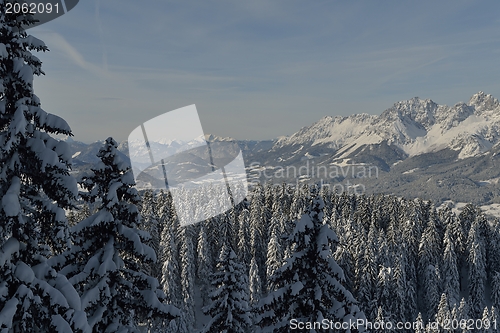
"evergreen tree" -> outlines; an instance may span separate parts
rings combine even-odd
[[[412,320],[418,315],[417,304],[417,268],[418,262],[419,242],[421,238],[422,232],[418,218],[415,211],[415,205],[411,202],[406,202],[407,206],[404,210],[404,214],[403,221],[405,221],[402,230],[402,244],[404,244],[406,260],[406,301],[405,318],[408,322]]]
[[[153,249],[158,256],[160,248],[160,238],[162,230],[157,212],[157,207],[155,195],[152,190],[146,190],[142,196],[141,215],[142,219],[140,227],[142,231],[143,230],[147,231],[152,237],[145,243],[148,245],[153,248]],[[150,270],[151,275],[157,278],[159,278],[161,270],[161,263],[158,261],[151,265]]]
[[[209,287],[210,283],[208,278],[212,272],[212,260],[205,230],[204,226],[202,225],[199,232],[198,242],[197,257],[197,275],[202,297],[204,302],[208,301],[208,297]]]
[[[262,287],[260,279],[259,270],[257,263],[254,257],[251,260],[249,275],[249,298],[250,302],[252,305],[256,304],[259,300],[262,294]]]
[[[161,303],[165,296],[156,279],[147,274],[145,264],[152,263],[156,260],[156,253],[144,243],[149,237],[148,233],[138,229],[140,218],[137,206],[141,198],[133,187],[134,181],[130,168],[121,159],[117,153],[117,144],[112,138],[108,138],[98,154],[101,161],[92,169],[92,173],[82,178],[81,185],[87,192],[80,193],[86,201],[98,203],[98,211],[72,228],[74,235],[74,245],[71,252],[65,255],[67,259],[62,270],[76,287],[82,297],[82,305],[89,317],[89,323],[94,332],[136,332],[138,323],[143,323],[155,318],[172,319],[178,315],[178,311],[175,307]]]
[[[462,210],[459,214],[458,219],[466,236],[476,218],[478,213],[478,209],[473,205],[471,204],[467,204]]]
[[[446,294],[451,305],[458,304],[460,300],[460,284],[459,282],[460,278],[458,270],[457,257],[455,251],[454,244],[451,238],[450,233],[450,228],[451,224],[447,224],[444,239],[443,270],[443,285],[444,293]]]
[[[250,220],[250,213],[248,209],[244,208],[238,217],[239,222],[238,239],[238,255],[240,259],[247,271],[250,264],[251,259],[250,238],[249,222]]]
[[[221,251],[220,257],[217,266],[217,270],[212,276],[212,285],[214,290],[210,295],[212,303],[203,309],[206,315],[210,315],[212,320],[205,326],[202,332],[243,333],[247,333],[252,324],[250,309],[248,303],[248,281],[244,271],[244,267],[238,262],[238,257],[230,246],[224,245]]]
[[[385,320],[383,308],[380,305],[377,310],[377,315],[375,319],[375,321],[378,325],[378,328],[374,329],[374,333],[382,333],[386,332],[385,326],[386,320]]]
[[[447,296],[444,292],[441,296],[440,301],[438,307],[437,313],[435,317],[435,322],[437,322],[440,326],[441,327],[446,324],[450,322],[451,318],[451,314],[448,301]]]
[[[485,307],[482,313],[481,322],[481,323],[480,327],[477,327],[479,331],[486,333],[491,332],[488,323],[489,325],[490,316],[488,307]]]
[[[287,215],[286,209],[287,211],[290,206],[289,201],[285,194],[285,190],[284,185],[275,187],[271,213],[271,222],[269,230],[269,236],[272,237],[272,233],[275,232],[279,235],[281,235],[288,231],[287,228],[287,218],[289,211]]]
[[[489,275],[488,276],[491,281],[493,279],[496,272],[500,272],[500,219],[495,219],[492,223],[486,235],[487,237],[487,263],[488,271]]]
[[[465,323],[470,319],[471,319],[469,307],[467,303],[464,298],[462,298],[457,311],[457,319],[459,323],[461,322],[465,322]],[[461,331],[464,333],[469,332],[469,331],[466,327]]]
[[[181,296],[180,271],[179,267],[177,247],[175,243],[175,239],[173,232],[170,228],[166,228],[162,231],[160,246],[160,251],[162,259],[162,267],[160,279],[161,286],[166,296],[164,302],[171,304],[179,308],[182,308]],[[182,326],[183,318],[177,318],[173,320],[158,320],[153,324],[157,327],[157,332],[187,332],[187,328]],[[180,313],[181,317],[184,313]]]
[[[169,227],[163,228],[160,244],[160,251],[162,266],[162,270],[160,279],[161,285],[166,296],[166,301],[173,304],[179,308],[181,305],[181,295],[180,270],[178,250],[175,238],[175,231]]]
[[[407,265],[405,253],[403,252],[401,256],[396,258],[396,266],[394,270],[394,280],[393,282],[395,291],[395,295],[393,304],[392,309],[393,315],[393,320],[400,322],[406,321],[405,313],[407,306],[407,288],[408,284],[406,274],[406,265]]]
[[[497,311],[495,306],[492,306],[490,310],[489,325],[490,323],[490,332],[495,332],[497,331],[499,327]]]
[[[438,271],[439,261],[442,252],[441,247],[442,241],[439,236],[437,223],[435,219],[429,218],[427,225],[422,235],[419,248],[419,260],[418,264],[419,268],[419,273],[418,278],[420,283],[418,288],[422,291],[421,308],[425,311],[426,319],[429,320],[434,317],[439,302],[440,294],[439,288],[440,284]]]
[[[364,315],[360,312],[352,295],[342,284],[344,274],[333,258],[333,252],[338,241],[337,237],[327,224],[323,224],[323,202],[317,194],[313,200],[309,199],[309,204],[305,214],[295,223],[295,227],[288,239],[293,249],[292,254],[271,278],[271,282],[276,286],[276,290],[260,301],[257,307],[258,316],[257,321],[264,331],[277,332],[287,332],[290,319],[294,318],[304,322],[313,322],[325,319],[342,322],[364,317]]]
[[[195,319],[194,282],[195,284],[195,265],[196,259],[193,244],[194,230],[193,225],[187,225],[180,228],[180,259],[181,281],[181,290],[183,302],[183,316],[188,332],[192,332],[194,327]]]
[[[303,215],[305,208],[305,195],[302,188],[296,185],[294,193],[292,197],[290,209],[288,218],[290,221],[294,221],[298,219]]]
[[[343,234],[341,234],[340,241],[344,246],[337,248],[337,253],[341,247],[342,248],[349,253],[344,254],[344,263],[347,263],[345,270],[340,261],[337,261],[343,270],[346,281],[345,285],[348,290],[357,291],[356,285],[360,278],[355,273],[360,271],[359,265],[362,264],[364,252],[366,245],[366,233],[362,225],[358,219],[353,218],[353,223],[350,223],[345,226]],[[349,235],[346,238],[345,235]]]
[[[390,267],[386,267],[382,266],[379,271],[377,287],[378,293],[378,298],[379,308],[381,308],[383,313],[386,318],[393,319],[394,316],[393,309],[395,301],[395,292],[393,282],[393,271]]]
[[[480,219],[475,219],[470,229],[467,243],[468,243],[469,282],[469,304],[472,317],[476,319],[480,317],[484,308],[484,294],[486,278],[486,260],[484,239]]]
[[[274,229],[270,239],[268,247],[266,265],[268,281],[269,279],[280,266],[281,268],[283,255],[280,243],[278,234],[279,230]],[[271,291],[274,287],[272,283],[268,282],[268,290]]]
[[[414,323],[414,325],[415,333],[424,333],[425,331],[425,324],[423,320],[422,315],[421,313],[418,313],[418,315]]]
[[[64,120],[43,110],[39,98],[34,94],[33,81],[35,76],[42,75],[41,62],[31,51],[48,51],[47,46],[40,40],[26,33],[25,28],[35,24],[33,15],[20,13],[6,13],[7,5],[18,4],[18,1],[0,0],[0,196],[1,200],[0,215],[0,327],[3,332],[88,332],[89,328],[85,314],[81,308],[79,296],[63,274],[58,272],[48,258],[66,251],[70,245],[68,225],[64,209],[75,208],[74,204],[77,193],[76,181],[69,173],[71,154],[68,144],[50,136],[55,134],[72,135],[70,127]]]
[[[355,265],[353,257],[351,251],[347,248],[348,240],[346,240],[341,243],[346,244],[346,246],[338,246],[334,254],[334,259],[342,269],[344,273],[344,277],[345,279],[344,284],[348,290],[352,290],[355,285],[355,276],[354,272],[359,270],[363,267],[361,264]]]
[[[495,272],[493,276],[492,282],[491,285],[491,296],[492,304],[496,309],[500,308],[500,274],[499,272]]]
[[[427,310],[427,317],[430,322],[437,312],[440,299],[440,294],[441,276],[439,266],[435,267],[431,265],[427,267],[426,275],[424,275],[427,282],[424,292],[425,309]]]
[[[259,185],[254,188],[252,195],[252,198],[250,206],[250,247],[252,256],[256,261],[259,268],[261,282],[263,290],[267,289],[266,266],[265,266],[267,251],[266,241],[267,235],[267,229],[265,226],[264,215],[265,215],[263,187]]]
[[[368,236],[368,243],[365,249],[365,254],[363,258],[363,262],[357,266],[360,271],[355,275],[359,276],[357,299],[359,300],[361,308],[369,320],[373,320],[377,314],[377,277],[378,273],[377,269],[375,248],[373,246],[375,231],[371,229]],[[371,227],[375,228],[373,222]]]

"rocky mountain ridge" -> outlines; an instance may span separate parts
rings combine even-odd
[[[437,204],[449,201],[460,202],[472,202],[479,205],[490,204],[500,204],[500,102],[491,95],[480,92],[471,97],[467,103],[458,103],[453,106],[440,105],[429,99],[414,98],[396,103],[380,115],[358,114],[345,117],[335,117],[327,116],[289,136],[267,141],[237,141],[242,151],[250,183],[283,182],[298,184],[304,182],[325,184],[336,186],[335,191],[371,193],[385,193],[433,200]],[[95,161],[100,142],[87,145],[76,142],[69,142],[73,152],[75,173],[90,168]],[[135,144],[123,141],[118,148],[124,156],[129,156],[129,150]],[[232,140],[211,135],[207,137],[208,141],[215,142]],[[151,143],[157,149],[162,149],[162,145],[175,145],[175,143],[158,143]],[[196,159],[189,161],[196,164]]]
[[[309,147],[320,146],[329,148],[343,153],[338,158],[346,157],[352,152],[363,145],[378,144],[385,141],[388,145],[396,147],[409,156],[413,156],[448,148],[459,152],[459,158],[466,158],[486,152],[500,141],[500,102],[491,95],[480,92],[471,97],[468,103],[458,103],[451,107],[446,105],[440,105],[429,99],[421,99],[417,97],[396,103],[380,115],[356,114],[345,117],[335,117],[327,116],[312,125],[303,128],[291,136],[279,138],[272,150],[277,152],[287,146],[300,146]]]

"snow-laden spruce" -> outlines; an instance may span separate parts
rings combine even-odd
[[[194,289],[196,271],[195,267],[196,259],[193,242],[195,233],[194,232],[194,225],[188,225],[180,228],[179,232],[180,240],[180,265],[181,287],[182,309],[182,315],[181,319],[184,320],[187,332],[193,331],[195,322],[195,312]]]
[[[280,267],[270,279],[270,282],[276,289],[261,300],[257,306],[258,315],[256,321],[261,328],[263,332],[288,332],[290,328],[290,320],[295,319],[301,322],[320,322],[324,319],[336,322],[344,322],[355,321],[360,318],[364,318],[364,314],[360,311],[352,294],[343,286],[344,276],[343,271],[333,258],[333,253],[338,242],[337,236],[328,224],[323,223],[323,199],[313,192],[313,197],[308,199],[310,203],[306,208],[306,212],[296,221],[294,229],[289,236],[288,241],[292,248],[291,257],[286,259],[285,263]],[[348,329],[344,332],[359,332]],[[313,328],[310,332],[316,332]]]
[[[6,14],[6,6],[18,1],[0,0],[0,232],[0,332],[90,332],[86,316],[81,307],[79,296],[68,280],[50,265],[47,259],[53,255],[64,251],[69,246],[69,234],[64,209],[72,207],[77,193],[76,181],[68,174],[72,156],[66,143],[51,137],[51,134],[72,135],[70,127],[64,120],[43,110],[33,88],[34,76],[44,74],[41,68],[41,61],[30,52],[49,50],[42,41],[27,34],[22,27],[34,24],[32,16],[21,14]]]
[[[160,254],[160,238],[162,231],[163,226],[160,222],[157,210],[156,197],[152,190],[146,190],[141,197],[142,198],[141,203],[140,209],[141,221],[141,229],[147,231],[152,237],[145,243],[154,249],[156,254]],[[157,279],[160,277],[161,267],[158,260],[153,264],[151,265],[149,270],[151,275]]]
[[[88,315],[88,320],[93,332],[138,332],[138,324],[147,322],[156,318],[170,320],[179,315],[178,308],[162,303],[165,297],[156,279],[147,274],[147,264],[156,261],[156,253],[144,242],[150,237],[148,233],[137,228],[141,218],[137,206],[140,198],[135,188],[133,176],[129,166],[117,155],[117,143],[109,137],[97,155],[102,161],[85,176],[79,184],[87,191],[80,194],[86,201],[97,203],[97,212],[73,227],[74,245],[71,251],[53,260],[64,265],[61,272],[65,274],[81,295],[81,305]]]
[[[223,333],[244,333],[248,332],[252,325],[250,308],[248,302],[248,279],[245,273],[245,270],[234,251],[230,245],[225,244],[222,249],[220,255],[217,265],[217,271],[212,274],[212,285],[214,289],[210,296],[212,303],[203,309],[206,314],[211,316],[211,320],[202,330],[203,333],[210,333],[214,332]]]
[[[212,259],[208,242],[207,237],[203,223],[202,223],[200,227],[198,238],[197,255],[197,281],[200,288],[201,296],[204,305],[208,300],[209,286],[210,284],[208,279],[212,271]]]

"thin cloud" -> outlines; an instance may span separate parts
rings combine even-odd
[[[51,49],[57,50],[63,53],[77,65],[81,68],[98,76],[102,76],[103,72],[103,68],[95,65],[85,60],[84,56],[65,39],[61,34],[55,32],[47,33],[44,32],[40,33],[41,37]]]

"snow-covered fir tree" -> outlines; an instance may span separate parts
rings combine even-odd
[[[489,281],[493,281],[495,273],[500,272],[500,219],[496,218],[495,220],[491,221],[491,227],[486,231],[487,247],[486,269]]]
[[[80,184],[87,191],[80,194],[86,201],[98,203],[98,211],[72,228],[74,236],[74,245],[71,251],[64,255],[67,259],[62,270],[74,285],[81,296],[83,309],[87,312],[92,332],[137,332],[139,323],[145,323],[155,318],[169,320],[178,316],[178,308],[161,303],[165,297],[156,279],[147,274],[145,264],[154,262],[156,258],[155,251],[144,243],[150,237],[147,232],[139,230],[140,216],[137,206],[140,198],[134,187],[134,180],[129,166],[117,155],[117,143],[109,137],[97,154],[101,161],[92,169],[90,174],[84,176]]]
[[[268,281],[269,281],[269,279],[274,273],[282,264],[283,255],[279,238],[279,232],[278,228],[274,228],[271,237],[269,241],[267,252],[267,256],[266,265]],[[274,284],[268,282],[268,290],[272,290]]]
[[[323,211],[324,203],[318,195],[314,195],[306,209],[306,213],[296,222],[293,230],[288,239],[293,249],[292,254],[270,279],[276,289],[260,301],[257,307],[257,322],[264,332],[289,332],[289,321],[293,318],[303,322],[321,322],[324,318],[342,322],[365,317],[359,309],[353,296],[342,284],[344,279],[342,270],[333,259],[333,252],[338,241],[337,237],[327,224],[323,224]]]
[[[500,272],[495,272],[493,275],[491,286],[491,298],[492,304],[496,309],[500,308]]]
[[[467,242],[468,244],[469,282],[469,298],[468,302],[470,307],[471,315],[476,319],[480,317],[484,308],[485,301],[484,296],[486,277],[487,279],[486,268],[486,253],[483,226],[484,221],[480,218],[476,218],[471,225]]]
[[[182,308],[181,294],[180,271],[178,251],[175,239],[174,231],[171,228],[167,227],[163,229],[160,244],[160,255],[162,259],[162,265],[161,276],[159,280],[162,288],[166,296],[165,303],[171,304],[179,308]],[[163,332],[188,332],[183,319],[184,318],[179,317],[173,320],[158,320],[153,323],[158,333]]]
[[[66,250],[71,245],[64,208],[72,208],[77,194],[76,180],[68,174],[72,155],[67,144],[50,136],[54,134],[72,135],[70,127],[64,120],[43,110],[39,99],[34,93],[34,77],[43,74],[40,61],[31,51],[48,51],[47,46],[40,40],[26,33],[25,28],[35,23],[32,15],[20,13],[6,14],[6,6],[18,1],[0,0],[0,196],[1,200],[0,219],[0,327],[3,332],[86,332],[90,331],[85,313],[81,309],[79,295],[63,275],[56,270],[47,259]]]
[[[355,284],[355,270],[358,268],[355,263],[352,253],[355,252],[352,238],[343,238],[342,241],[345,246],[337,247],[336,251],[334,254],[334,258],[339,265],[343,269],[345,279],[344,284],[350,290]],[[358,262],[359,266],[362,264]],[[350,248],[347,247],[351,244]],[[343,228],[344,232],[346,230]]]
[[[255,305],[261,297],[262,295],[262,285],[260,279],[259,268],[257,264],[256,259],[253,257],[251,260],[249,274],[249,298],[250,304]]]
[[[175,303],[176,307],[180,305],[179,301],[181,296],[180,285],[180,271],[178,251],[173,230],[169,228],[165,228],[162,233],[161,238],[160,248],[162,260],[161,285],[166,295],[169,302]]]
[[[212,282],[213,290],[210,295],[212,303],[204,308],[204,312],[212,318],[201,331],[209,333],[215,332],[226,333],[248,333],[252,326],[251,313],[248,301],[248,279],[245,273],[245,270],[234,251],[230,245],[224,245],[222,249],[216,270],[212,276]]]
[[[395,302],[394,302],[396,294],[393,282],[394,278],[394,270],[390,267],[386,267],[382,266],[379,271],[377,288],[378,292],[378,301],[379,307],[383,311],[384,317],[394,321],[394,316],[393,309]]]
[[[418,315],[415,321],[414,322],[415,333],[424,333],[425,331],[425,326],[426,326],[423,320],[422,315],[421,313],[418,313]]]
[[[490,332],[492,332],[492,333],[498,330],[499,326],[498,320],[497,309],[494,305],[490,309],[489,316]]]
[[[405,313],[407,308],[407,288],[408,284],[406,274],[407,259],[405,255],[403,250],[403,256],[395,258],[395,262],[394,279],[393,283],[395,291],[394,303],[392,307],[393,316],[393,320],[400,322],[406,321]]]
[[[453,305],[459,303],[460,299],[460,284],[459,282],[460,278],[458,270],[457,257],[455,250],[454,243],[451,237],[450,224],[447,224],[444,239],[444,245],[443,264],[442,268],[443,274],[443,290],[448,298],[449,304]]]
[[[427,225],[422,235],[419,248],[419,260],[418,264],[419,270],[419,274],[418,279],[421,284],[419,289],[423,291],[422,296],[421,303],[427,320],[431,320],[436,312],[440,296],[439,288],[440,284],[439,277],[439,263],[442,251],[441,248],[441,241],[438,230],[438,226],[434,218],[429,218]]]
[[[376,262],[377,260],[377,256],[375,244],[375,233],[376,233],[374,224],[372,222],[368,236],[368,240],[364,251],[364,255],[357,266],[358,271],[356,274],[359,278],[357,293],[357,299],[360,303],[360,307],[368,318],[375,318],[377,313],[377,291],[376,287],[378,270]]]
[[[481,321],[481,325],[477,325],[479,326],[478,329],[484,333],[492,332],[491,331],[489,326],[485,325],[487,322],[489,325],[490,316],[488,307],[486,307],[483,310],[481,318],[480,316]]]
[[[467,322],[467,320],[471,319],[471,317],[468,304],[464,298],[462,298],[456,312],[456,318],[455,318],[458,322],[463,321]],[[468,330],[464,328],[462,332],[468,332]]]
[[[142,198],[141,203],[142,203],[140,213],[142,218],[140,226],[141,230],[147,231],[152,237],[145,243],[149,245],[158,255],[160,247],[160,238],[162,230],[163,225],[160,224],[160,220],[158,216],[157,211],[156,197],[152,190],[148,190],[140,197]],[[158,278],[161,270],[161,263],[157,260],[156,262],[150,265],[150,272],[152,276]]]
[[[266,263],[267,247],[266,238],[267,240],[267,227],[265,223],[264,190],[262,186],[258,184],[252,192],[252,200],[250,206],[250,244],[252,257],[256,260],[258,266],[263,290],[267,289]]]
[[[248,269],[251,260],[250,241],[250,228],[249,230],[250,213],[248,209],[244,208],[240,213],[238,217],[239,224],[237,240],[238,239],[237,246],[238,250],[237,252],[242,264]]]
[[[207,237],[203,223],[200,228],[198,239],[197,254],[197,278],[198,284],[200,288],[202,298],[204,303],[208,300],[208,295],[210,287],[209,277],[212,272],[213,264]]]
[[[447,296],[444,292],[441,296],[437,312],[435,318],[435,322],[439,323],[439,325],[443,325],[443,326],[450,322],[451,318],[451,313],[449,308],[449,304]]]
[[[195,315],[194,287],[196,274],[195,267],[196,259],[193,242],[195,234],[193,225],[187,225],[180,228],[180,265],[181,287],[182,301],[183,299],[182,308],[182,315],[181,320],[183,320],[187,329],[186,333],[193,331],[194,325],[196,320]]]

